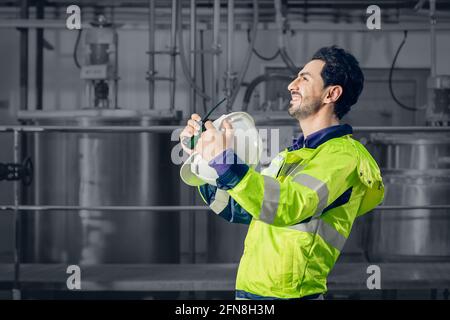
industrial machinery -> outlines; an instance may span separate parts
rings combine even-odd
[[[373,151],[382,169],[383,178],[386,188],[386,194],[384,205],[404,205],[411,206],[444,205],[450,204],[448,196],[450,192],[450,137],[439,134],[428,135],[410,134],[374,134],[372,137]],[[450,218],[448,210],[442,209],[435,210],[427,209],[405,209],[390,212],[384,211],[374,213],[371,218],[367,247],[369,259],[373,261],[439,261],[450,260]]]
[[[377,159],[382,170],[383,178],[386,188],[385,205],[427,206],[432,205],[449,205],[450,201],[447,196],[450,192],[450,137],[445,134],[411,134],[399,133],[397,134],[372,134],[370,139],[374,147],[372,151]],[[372,216],[370,226],[366,250],[371,261],[443,261],[450,260],[450,220],[449,211],[444,209],[409,209],[390,212],[381,212]],[[425,110],[403,105],[394,95],[391,87],[392,98],[396,101],[399,106],[410,111],[419,111],[425,114],[426,124],[430,126],[450,126],[450,76],[437,74],[436,59],[436,0],[429,0],[431,72],[427,82],[428,92],[427,103]],[[389,82],[391,86],[392,71],[396,59],[406,39],[407,34],[405,30],[405,37],[398,50],[392,65]],[[427,1],[423,0],[417,4],[416,10],[422,6]]]
[[[93,207],[98,206],[139,206],[179,204],[179,185],[178,168],[170,160],[171,150],[176,142],[171,142],[170,133],[130,132],[47,132],[29,136],[29,154],[34,164],[36,172],[32,186],[27,188],[24,203],[40,205]],[[100,211],[95,209],[37,211],[24,216],[23,247],[24,262],[49,263],[77,263],[86,264],[109,263],[177,263],[179,259],[179,213],[138,210],[131,211],[123,210]],[[24,112],[19,117],[28,124],[59,126],[78,126],[88,129],[93,126],[141,126],[174,124],[174,120],[168,115],[159,115],[155,112],[137,112],[129,110],[92,110]]]
[[[107,21],[105,15],[98,15],[95,21],[91,23],[92,27],[86,31],[84,57],[84,65],[81,66],[81,78],[85,80],[85,107],[90,108],[109,108],[113,109],[117,108],[117,89],[118,77],[117,72],[118,68],[117,51],[118,39],[117,34],[112,24]]]
[[[27,158],[22,164],[14,163],[0,163],[0,181],[4,180],[9,181],[18,181],[16,180],[22,181],[23,185],[27,186],[31,184],[33,177],[33,165],[30,158]]]
[[[438,76],[430,77],[427,82],[428,88],[428,98],[427,121],[430,125],[435,126],[450,126],[450,75],[440,75]]]

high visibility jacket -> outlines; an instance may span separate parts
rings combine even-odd
[[[236,294],[238,298],[299,298],[325,292],[327,276],[335,264],[350,233],[355,218],[368,212],[382,202],[384,195],[384,187],[378,166],[364,146],[352,138],[352,128],[347,125],[338,125],[321,130],[305,138],[301,137],[293,147],[285,149],[274,158],[269,167],[259,173],[252,168],[242,164],[233,164],[225,174],[220,175],[217,180],[218,188],[208,184],[198,187],[204,200],[214,212],[231,222],[248,223],[249,227],[245,242],[245,247],[238,270],[236,285]]]

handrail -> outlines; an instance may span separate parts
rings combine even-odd
[[[172,125],[139,126],[112,126],[114,125],[106,126],[63,126],[59,125],[53,126],[19,125],[14,125],[6,126],[0,126],[0,132],[13,132],[17,131],[26,132],[41,132],[46,131],[69,132],[113,132],[136,133],[143,132],[166,133],[171,132],[177,129],[182,129],[182,126]],[[371,126],[359,127],[357,126],[352,128],[354,132],[450,132],[450,126],[441,127],[425,126]],[[278,125],[274,125],[275,128]]]
[[[68,211],[81,210],[104,211],[159,211],[163,212],[178,211],[207,211],[211,209],[207,206],[190,206],[186,205],[164,206],[89,206],[67,205],[0,205],[0,211],[16,210],[21,211],[49,211],[64,210]],[[393,205],[381,205],[372,210],[394,211],[399,210],[441,210],[450,209],[450,205],[429,205],[415,206]]]

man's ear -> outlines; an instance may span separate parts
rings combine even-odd
[[[343,90],[341,86],[339,85],[335,85],[333,86],[329,86],[329,88],[327,90],[325,97],[323,101],[325,103],[336,103],[336,102],[342,94]]]

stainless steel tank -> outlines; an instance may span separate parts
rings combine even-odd
[[[401,134],[389,135],[379,134],[372,137],[374,152],[381,166],[386,190],[384,205],[404,205],[413,206],[450,204],[450,137],[440,134]],[[368,254],[370,261],[441,261],[450,260],[450,210],[439,210],[422,209],[416,210],[380,211],[372,214],[369,232]]]
[[[116,206],[179,205],[179,190],[178,167],[171,162],[171,149],[175,142],[170,142],[170,133],[127,133],[119,132],[97,133],[76,133],[47,132],[28,137],[28,147],[35,166],[36,174],[34,185],[27,195],[27,203],[42,205]],[[179,262],[179,212],[117,211],[97,211],[93,210],[69,211],[58,210],[49,212],[34,212],[24,216],[24,229],[26,233],[24,246],[25,261],[54,263],[58,262],[99,263],[173,263]],[[173,124],[173,120],[152,115],[143,115],[130,110],[78,110],[80,111],[32,113],[21,116],[38,125],[113,126],[135,125],[139,126]]]

